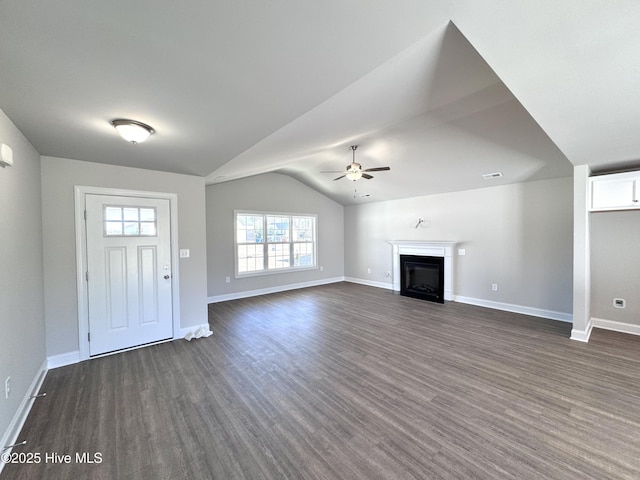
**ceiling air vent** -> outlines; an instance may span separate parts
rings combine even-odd
[[[486,180],[490,179],[503,177],[503,176],[502,172],[493,172],[495,173],[490,173],[482,175],[482,177]]]

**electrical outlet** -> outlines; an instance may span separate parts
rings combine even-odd
[[[228,276],[225,277],[225,282],[228,283],[232,282],[231,281],[231,278]]]
[[[498,291],[498,284],[495,284],[495,283],[491,285],[492,291]]]
[[[367,271],[368,274],[371,274],[371,268],[368,268]]]
[[[613,305],[615,308],[619,308],[622,309],[626,307],[626,300],[622,298],[614,298],[613,301]]]
[[[5,383],[5,399],[8,399],[10,394],[11,388],[11,378],[10,376],[6,378]]]

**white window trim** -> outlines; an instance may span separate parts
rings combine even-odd
[[[236,279],[262,276],[303,271],[316,270],[319,268],[318,253],[318,214],[282,212],[270,211],[244,210],[236,210],[234,212],[233,222],[234,248],[234,267]],[[313,245],[314,265],[302,267],[294,267],[274,269],[266,269],[258,271],[242,272],[238,272],[238,254],[237,223],[237,215],[244,215],[280,216],[299,217],[314,217],[315,223]],[[269,243],[266,240],[266,235],[264,235],[265,241],[261,243],[265,249],[265,262],[267,257],[266,247]],[[290,240],[289,244],[296,243]]]

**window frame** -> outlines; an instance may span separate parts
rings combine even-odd
[[[233,222],[234,250],[234,262],[235,278],[243,278],[301,271],[314,270],[318,269],[318,214],[247,210],[234,210]],[[238,215],[257,216],[262,217],[262,242],[238,242]],[[239,261],[238,250],[240,245],[262,245],[263,249],[263,269],[259,270],[244,272],[239,272]],[[269,242],[267,231],[267,217],[288,217],[289,223],[289,233],[287,242]],[[311,242],[296,242],[293,238],[293,219],[297,217],[306,218],[313,218],[313,237]],[[269,245],[289,245],[289,260],[290,266],[285,268],[269,268]],[[294,245],[312,243],[313,264],[306,266],[294,266]]]

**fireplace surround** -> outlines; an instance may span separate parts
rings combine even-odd
[[[412,240],[408,241],[394,240],[389,242],[392,246],[393,255],[392,268],[393,291],[401,292],[401,267],[400,256],[403,255],[433,257],[441,257],[443,260],[443,294],[442,296],[444,300],[454,300],[454,295],[453,288],[454,282],[453,251],[457,242],[451,241],[420,241]]]

